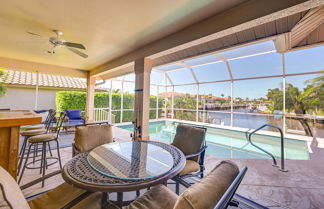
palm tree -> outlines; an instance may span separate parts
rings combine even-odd
[[[313,111],[318,114],[318,110],[321,110],[323,113],[324,105],[324,75],[320,74],[319,76],[313,79],[308,80],[305,82],[306,88],[301,90],[291,84],[286,84],[286,108],[287,112],[293,112],[298,115],[303,115],[309,113]],[[283,97],[283,93],[281,89],[275,88],[277,89],[269,89],[267,97],[272,104],[271,110],[281,110],[283,103],[282,99]],[[306,135],[311,136],[313,135],[307,121],[304,117],[292,117],[291,119],[298,120],[303,127],[305,131]]]

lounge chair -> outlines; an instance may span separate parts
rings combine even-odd
[[[188,188],[179,196],[165,186],[163,185],[154,186],[148,191],[129,205],[125,209],[201,209],[225,209],[231,204],[231,200],[243,178],[247,170],[246,166],[239,172],[237,165],[229,161],[223,161],[215,167],[211,172],[197,183]]]

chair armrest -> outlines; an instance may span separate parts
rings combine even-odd
[[[236,177],[218,202],[214,209],[222,209],[227,208],[231,201],[238,188],[244,177],[248,169],[247,167],[244,167],[239,173]]]
[[[206,150],[207,146],[203,146],[202,148],[195,153],[187,155],[185,155],[186,159],[198,156],[199,155],[204,151]]]
[[[24,185],[20,186],[21,190],[23,190],[34,185],[43,181],[44,180],[59,174],[61,174],[62,170],[57,170],[42,177],[32,181]]]

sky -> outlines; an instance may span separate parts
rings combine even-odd
[[[282,58],[281,54],[277,53],[272,40],[260,43],[220,53],[218,54],[229,60],[229,64],[234,79],[263,76],[282,75]],[[286,74],[290,74],[310,72],[315,72],[324,70],[324,46],[285,53],[285,66]],[[233,85],[233,91],[234,97],[248,98],[252,99],[266,96],[268,89],[280,88],[283,81],[282,77],[274,78],[258,79],[235,81]],[[196,59],[188,60],[183,63],[190,65],[200,64],[212,61],[217,63],[192,68],[199,82],[204,82],[229,80],[230,76],[225,63],[211,55]],[[181,84],[195,83],[195,79],[189,69],[185,69],[173,71],[168,70],[176,68],[175,64],[156,68],[160,71],[167,71],[174,85]],[[219,82],[211,84],[200,84],[199,91],[200,94],[211,94],[217,96],[222,94],[226,97],[231,95],[231,91],[230,82]],[[304,82],[319,75],[317,74],[309,74],[311,75],[286,76],[286,83],[290,83],[301,89],[305,87]],[[196,84],[189,86],[175,86],[175,92],[195,94],[197,90]],[[151,83],[158,84],[156,83],[166,84],[163,73],[152,72],[151,77]],[[124,82],[124,92],[134,92],[134,83],[130,83]],[[113,89],[121,89],[121,82],[117,81],[113,82]],[[135,81],[134,73],[126,76],[125,80]],[[151,94],[156,95],[157,91],[157,87],[151,86]],[[172,91],[171,87],[167,89],[160,87],[158,92]],[[249,56],[258,53],[262,54],[255,56]],[[246,58],[235,59],[244,56]],[[166,85],[171,85],[168,81]]]

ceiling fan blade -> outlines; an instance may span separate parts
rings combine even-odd
[[[28,31],[26,31],[28,34],[37,36],[42,37],[41,35]]]
[[[85,54],[82,52],[74,48],[68,47],[66,47],[66,48],[75,53],[84,58],[87,58],[88,56],[89,55]]]
[[[68,47],[72,47],[82,49],[86,49],[84,45],[78,43],[68,42],[64,42],[64,45]]]

